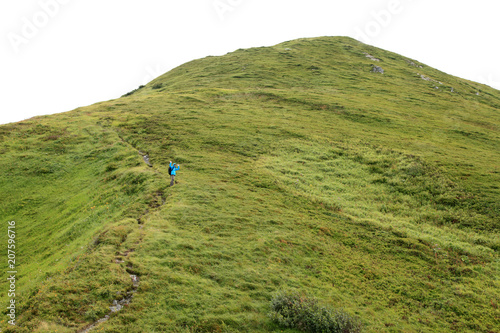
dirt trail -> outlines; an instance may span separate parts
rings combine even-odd
[[[132,302],[134,294],[137,292],[140,284],[140,277],[133,271],[132,264],[128,259],[130,253],[134,252],[143,240],[142,235],[138,241],[133,244],[133,246],[117,254],[113,262],[114,263],[119,265],[127,262],[125,271],[126,270],[130,277],[132,285],[132,288],[126,292],[126,296],[121,299],[117,299],[110,305],[108,314],[92,323],[79,330],[75,331],[78,333],[86,333],[96,328],[102,323],[108,321],[114,313],[121,311],[124,307]],[[137,217],[138,224],[138,228],[143,230],[145,217],[151,213],[160,209],[165,202],[164,193],[159,191],[157,194],[159,200],[159,204],[146,210]],[[144,162],[150,167],[154,166],[150,162],[149,155],[142,152],[131,145],[143,158]],[[128,144],[121,136],[122,141]]]

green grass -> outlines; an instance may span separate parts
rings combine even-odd
[[[73,332],[108,314],[113,301],[126,297],[128,291],[135,291],[131,303],[94,330],[109,332],[294,332],[275,323],[268,316],[271,298],[280,290],[292,290],[319,299],[321,303],[359,317],[366,332],[494,332],[499,325],[499,156],[500,93],[488,87],[447,75],[432,68],[412,66],[407,58],[344,38],[318,38],[290,41],[273,47],[239,50],[222,57],[207,57],[181,66],[121,98],[68,112],[0,127],[2,221],[16,220],[18,328],[12,328],[0,320],[2,331],[25,332]],[[181,164],[176,186],[169,188],[168,163],[171,159]],[[386,74],[370,73],[372,62],[364,53],[377,57]],[[153,167],[146,166],[138,151],[149,153]],[[131,273],[141,280],[136,291],[132,285]],[[7,245],[7,226],[0,242]],[[10,300],[2,293],[2,305]],[[422,80],[421,74],[436,81]]]

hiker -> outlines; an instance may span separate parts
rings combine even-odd
[[[169,169],[169,173],[171,177],[171,181],[170,186],[173,186],[174,184],[176,172],[177,171],[180,169],[180,165],[174,163],[173,164],[171,160],[170,162]]]

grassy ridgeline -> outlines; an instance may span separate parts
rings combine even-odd
[[[130,305],[99,327],[108,332],[215,331],[280,331],[268,316],[272,294],[286,288],[315,296],[325,303],[359,317],[367,331],[488,332],[498,326],[499,174],[499,118],[500,94],[491,88],[444,74],[410,59],[344,38],[320,38],[292,41],[269,48],[239,50],[222,57],[209,57],[184,64],[123,98],[56,115],[0,127],[2,158],[2,221],[17,220],[19,255],[17,291],[19,332],[73,331],[107,315],[111,304],[132,289],[131,273],[141,280]],[[177,186],[167,189],[169,159],[181,163]],[[153,168],[146,167],[138,151],[150,154]],[[371,73],[372,65],[382,66],[386,74]]]

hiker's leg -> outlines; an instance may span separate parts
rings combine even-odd
[[[175,175],[171,175],[171,181],[170,186],[173,186],[174,185]]]

